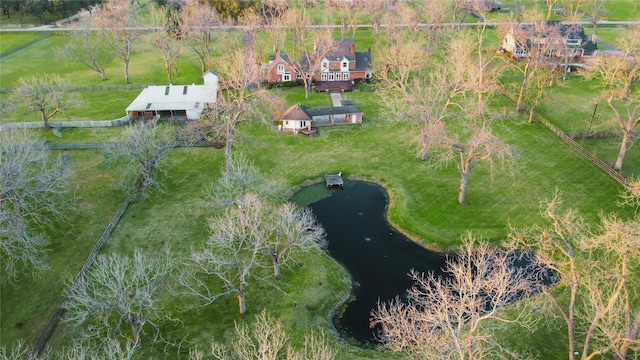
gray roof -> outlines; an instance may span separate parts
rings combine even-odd
[[[326,107],[313,108],[298,104],[291,107],[284,113],[282,118],[286,120],[301,120],[308,119],[313,120],[314,117],[334,115],[359,114],[363,114],[363,112],[353,101],[343,100],[342,102],[342,106]]]
[[[143,90],[136,98],[126,109],[127,112],[132,111],[149,111],[172,110],[193,110],[206,108],[206,104],[215,102],[217,94],[217,87],[206,85],[171,85],[167,86],[149,86]]]

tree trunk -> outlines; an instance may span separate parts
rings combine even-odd
[[[463,169],[461,173],[462,177],[461,178],[459,190],[458,200],[459,204],[463,204],[466,200],[465,201],[466,191],[470,174],[470,167],[468,163],[464,163],[466,164],[463,164]]]
[[[234,135],[235,125],[236,124],[228,125],[226,137],[225,154],[225,166],[226,174],[229,175],[232,169],[232,150],[234,139],[233,140]]]
[[[274,277],[279,277],[281,275],[280,264],[278,260],[274,260],[273,264],[274,270]]]
[[[532,105],[529,111],[529,115],[528,122],[530,124],[532,124],[534,120],[534,116],[536,107],[535,105]]]
[[[129,63],[128,61],[124,61],[124,66],[125,68],[124,72],[125,78],[125,84],[129,84]]]
[[[41,110],[41,117],[45,128],[48,129],[50,128],[49,123],[49,118],[44,110]]]
[[[623,343],[617,350],[613,357],[614,360],[625,360],[633,342],[637,339],[640,334],[640,313],[637,313],[635,320],[631,326],[631,327],[627,332],[627,336]]]
[[[245,314],[246,312],[246,308],[245,295],[243,290],[240,290],[238,293],[237,297],[238,301],[240,314]]]
[[[569,342],[569,360],[575,360],[576,356],[575,324],[575,317],[577,298],[579,283],[578,276],[575,269],[576,265],[575,263],[575,259],[571,259],[572,277],[570,286],[571,292],[571,296],[570,301],[567,321]]]
[[[424,161],[428,160],[429,156],[429,150],[428,131],[429,130],[425,127],[421,129],[422,134],[421,141],[420,158],[423,162]]]
[[[130,323],[130,324],[132,331],[132,343],[135,347],[136,344],[138,344],[139,338],[139,331],[136,320],[135,320]]]
[[[618,156],[614,166],[614,170],[619,171],[623,170],[622,169],[623,161],[626,154],[628,141],[629,141],[629,137],[626,131],[623,135],[623,137]]]
[[[627,99],[632,86],[636,81],[636,75],[640,66],[635,66],[627,76],[625,80],[625,86],[621,95],[622,100],[623,99]]]
[[[529,68],[530,64],[528,62],[525,67],[525,71],[523,81],[520,87],[519,93],[516,105],[516,111],[518,112],[522,111],[524,106],[523,107],[525,93],[530,79]]]
[[[309,79],[309,81],[305,87],[305,98],[308,99],[310,98],[311,88],[312,83]]]
[[[109,80],[108,79],[106,75],[106,71],[103,69],[101,69],[100,72],[102,80],[103,81]]]

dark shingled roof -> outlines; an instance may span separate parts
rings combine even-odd
[[[289,107],[282,116],[282,120],[311,120],[311,117],[307,111],[308,108],[306,106],[299,104]]]
[[[332,49],[323,57],[332,62],[338,62],[345,58],[351,62],[356,62],[356,67],[353,71],[373,71],[371,54],[370,51],[352,53],[352,49],[354,45],[354,39],[350,38],[342,38],[340,39],[334,39],[332,43]],[[309,57],[313,58],[318,55],[315,53],[311,54],[301,54],[300,62],[305,72],[309,72],[309,63],[310,65]],[[285,61],[289,61],[288,57]]]
[[[372,62],[371,53],[367,51],[368,52],[357,52],[355,53],[356,57],[356,71],[372,71],[373,69]]]
[[[334,39],[332,43],[332,48],[325,56],[328,60],[333,61],[339,61],[346,57],[349,61],[353,61],[356,59],[355,54],[352,54],[352,49],[354,45],[354,39],[350,38],[343,38],[339,39]]]
[[[299,104],[291,106],[290,108],[286,110],[282,117],[283,120],[311,120],[315,117],[320,116],[336,115],[355,114],[363,114],[363,111],[352,101],[342,100],[342,106],[312,108]]]

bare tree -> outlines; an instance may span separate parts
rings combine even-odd
[[[82,16],[79,20],[79,30],[72,32],[77,41],[68,42],[64,47],[60,48],[57,52],[57,57],[73,62],[82,64],[99,74],[103,81],[107,80],[106,68],[113,58],[113,54],[108,47],[108,43],[104,42],[102,38],[92,29],[94,22],[92,16]]]
[[[465,84],[465,91],[476,96],[476,108],[474,116],[484,118],[487,114],[487,103],[492,96],[499,92],[500,88],[498,78],[502,71],[501,66],[496,59],[497,52],[493,52],[487,51],[485,42],[487,41],[486,22],[476,28],[476,37],[468,36],[461,32],[455,33],[461,35],[454,40],[456,45],[453,49],[452,55],[461,65],[464,72]]]
[[[237,199],[236,207],[230,207],[219,216],[211,219],[209,223],[211,235],[201,248],[192,252],[189,264],[193,270],[182,282],[187,292],[201,301],[205,307],[223,296],[234,294],[238,298],[239,312],[242,314],[246,313],[246,288],[254,275],[253,271],[260,266],[261,245],[248,235],[246,229],[255,211],[255,207],[260,206],[255,195],[247,194]],[[210,283],[209,277],[217,278],[222,283],[222,287],[219,291]]]
[[[206,194],[204,200],[205,206],[215,213],[231,208],[237,207],[237,202],[239,198],[249,193],[257,195],[262,200],[273,202],[281,202],[286,199],[284,190],[277,179],[269,178],[262,173],[255,167],[243,156],[237,154],[232,161],[231,172],[227,173],[225,169],[218,181],[212,184],[206,190]]]
[[[126,167],[123,182],[124,186],[134,193],[145,195],[148,188],[153,187],[158,188],[159,184],[156,180],[156,172],[164,172],[163,163],[169,153],[175,146],[175,134],[169,126],[163,126],[153,121],[141,121],[128,128],[124,131],[120,140],[106,144],[104,150],[105,158],[110,165],[123,161]]]
[[[488,123],[484,121],[481,125],[471,122],[461,125],[460,130],[453,132],[447,129],[444,123],[435,124],[431,128],[432,133],[430,137],[431,146],[439,150],[435,155],[435,162],[456,162],[461,176],[458,194],[458,201],[461,205],[466,202],[466,192],[472,170],[478,165],[483,162],[487,163],[493,172],[496,165],[510,165],[515,158],[512,148],[493,135]]]
[[[111,338],[107,339],[102,338],[98,339],[85,339],[75,342],[68,346],[63,347],[60,351],[54,351],[51,349],[42,353],[34,360],[44,359],[55,360],[70,360],[74,359],[91,360],[131,360],[135,358],[136,350],[138,346],[129,342],[122,344],[119,338]]]
[[[305,335],[304,348],[298,351],[287,345],[288,337],[285,329],[281,322],[271,316],[264,310],[257,316],[252,328],[245,324],[235,324],[236,339],[228,346],[213,341],[211,348],[211,358],[219,360],[237,359],[242,360],[252,360],[256,359],[269,360],[285,359],[290,360],[331,360],[335,359],[335,354],[327,344],[323,332],[320,336],[313,333]],[[205,358],[204,354],[197,350],[190,353],[190,360],[201,360]]]
[[[304,251],[326,247],[326,243],[324,230],[318,222],[309,208],[301,209],[289,202],[282,203],[282,188],[262,175],[244,159],[234,159],[231,173],[224,174],[208,193],[208,201],[213,207],[214,211],[233,209],[243,202],[247,196],[256,196],[249,207],[244,207],[242,211],[245,220],[243,224],[246,238],[257,243],[260,250],[270,259],[273,269],[274,277],[279,277],[281,273],[281,268],[286,262],[291,252],[295,250]]]
[[[428,160],[429,154],[430,138],[432,134],[431,127],[451,116],[451,110],[460,106],[455,99],[464,93],[464,86],[462,69],[458,68],[460,63],[451,59],[448,51],[441,62],[436,60],[431,60],[426,38],[421,37],[415,40],[411,40],[404,36],[400,30],[389,34],[389,42],[381,45],[390,50],[381,53],[380,63],[384,64],[385,68],[377,72],[379,83],[377,93],[383,101],[381,102],[391,118],[414,123],[420,129],[419,141],[420,145],[419,156],[422,160]],[[427,69],[431,64],[431,70]]]
[[[345,2],[337,5],[338,12],[338,16],[342,24],[342,37],[346,38],[349,31],[351,34],[351,38],[355,38],[356,33],[358,26],[360,18],[364,13],[362,7],[351,4]]]
[[[558,58],[551,56],[559,43],[563,40],[557,24],[538,20],[534,20],[528,24],[528,22],[507,24],[505,29],[501,31],[505,33],[503,42],[507,42],[512,41],[511,46],[515,49],[524,53],[523,57],[518,57],[518,54],[512,54],[507,60],[511,68],[522,74],[522,79],[519,83],[518,97],[516,101],[516,111],[523,111],[525,108],[525,101],[531,92],[527,91],[530,85],[534,84],[538,79],[548,73],[548,69],[553,69],[558,63]],[[530,17],[534,19],[538,17],[538,13],[523,12],[523,17],[525,22]],[[536,91],[533,101],[543,95]],[[539,90],[548,88],[548,86],[536,88]]]
[[[581,6],[585,0],[558,0],[557,4],[559,8],[561,16],[562,16],[572,21],[579,21],[581,17]]]
[[[408,350],[414,359],[452,359],[513,358],[513,354],[499,351],[504,349],[492,335],[490,328],[504,322],[528,325],[531,313],[527,311],[519,311],[514,315],[508,317],[502,309],[534,290],[536,286],[535,271],[527,267],[514,265],[521,257],[516,253],[493,249],[484,243],[477,243],[470,235],[458,256],[448,259],[444,271],[447,277],[438,277],[432,272],[426,275],[411,271],[410,276],[414,281],[414,285],[408,292],[408,302],[403,302],[399,297],[387,304],[380,304],[371,313],[371,327],[380,326],[379,338],[388,348],[394,351]]]
[[[629,180],[629,184],[626,190],[621,194],[621,198],[619,202],[620,206],[626,206],[624,205],[635,207],[640,209],[640,178],[633,178]]]
[[[181,23],[182,21],[178,19],[171,20],[167,20],[162,7],[151,11],[151,20],[152,26],[150,30],[154,42],[161,54],[164,61],[166,74],[167,73],[169,85],[173,84],[173,71],[178,77],[178,66],[180,57],[186,50],[183,45],[182,35],[173,33],[166,25],[170,23],[176,22]],[[176,17],[175,12],[171,11],[169,17]]]
[[[622,39],[622,56],[598,56],[592,62],[592,68],[586,75],[600,80],[605,92],[607,103],[614,115],[612,119],[619,128],[622,134],[622,139],[619,152],[614,165],[614,169],[620,171],[626,154],[639,138],[638,125],[640,125],[640,87],[637,82],[640,77],[640,28],[636,27],[630,34]]]
[[[290,31],[293,42],[291,46],[283,46],[282,50],[291,61],[291,65],[296,73],[296,79],[302,82],[305,89],[305,98],[310,98],[311,94],[312,84],[316,75],[323,71],[322,65],[326,55],[333,49],[333,43],[329,29],[322,27],[310,27],[310,21],[307,13],[303,10],[299,10],[294,8],[287,11],[285,20]],[[299,59],[299,61],[293,60],[294,59]]]
[[[313,332],[305,336],[304,344],[303,348],[297,351],[289,351],[288,360],[332,360],[336,358],[335,352],[329,345],[325,337],[325,333],[321,332],[319,335]]]
[[[251,330],[247,325],[235,323],[237,339],[231,344],[238,359],[247,360],[257,359],[270,360],[277,360],[282,355],[287,339],[286,332],[281,322],[271,318],[264,309],[257,317],[256,321]]]
[[[528,116],[528,123],[533,123],[538,105],[547,98],[551,94],[548,90],[553,84],[557,84],[556,81],[558,68],[544,69],[540,69],[534,73],[529,81],[527,94],[525,92],[525,99],[528,99],[529,103]]]
[[[594,43],[597,42],[598,26],[598,21],[602,20],[602,16],[605,15],[605,7],[606,3],[605,0],[587,0],[583,10],[587,16],[591,18],[591,24],[593,28],[593,37]]]
[[[133,43],[141,34],[136,21],[136,12],[135,2],[128,0],[107,0],[100,6],[99,10],[92,15],[95,19],[95,24],[102,29],[108,42],[112,47],[115,56],[119,58],[124,64],[124,73],[125,83],[129,84],[129,66],[131,58]]]
[[[264,32],[269,40],[270,46],[270,53],[275,53],[281,47],[285,40],[287,35],[286,28],[287,30],[287,13],[289,10],[288,2],[285,0],[267,0],[263,2],[264,6],[263,10],[263,19],[264,25],[261,30]]]
[[[640,256],[640,222],[636,219],[624,221],[614,216],[603,216],[601,229],[592,231],[575,211],[562,209],[561,196],[557,195],[543,207],[543,216],[549,223],[548,227],[516,232],[512,235],[513,242],[522,249],[535,251],[537,260],[544,266],[554,271],[557,276],[557,283],[542,287],[546,301],[533,303],[534,308],[558,312],[566,324],[569,346],[569,359],[592,359],[610,355],[617,359],[626,359],[629,352],[640,350],[640,309],[633,299],[638,299],[637,266]]]
[[[26,272],[36,272],[46,268],[45,259],[47,240],[42,230],[53,227],[55,223],[62,220],[72,200],[69,195],[69,173],[64,156],[55,157],[48,152],[43,141],[22,130],[7,130],[0,137],[0,254],[2,261],[3,273],[10,277],[15,276],[20,270],[19,265],[24,265]]]
[[[546,20],[551,20],[551,15],[552,17],[553,12],[557,5],[559,0],[545,0],[547,12],[546,16]]]
[[[387,1],[383,0],[370,0],[363,3],[363,10],[366,14],[368,19],[375,34],[378,34],[381,26],[383,22],[387,8]]]
[[[278,277],[281,273],[280,269],[290,254],[295,249],[302,251],[308,251],[314,249],[326,248],[325,231],[317,221],[310,208],[299,209],[296,205],[287,202],[281,206],[276,208],[274,216],[275,222],[271,233],[264,237],[262,242],[263,250],[271,259],[274,271],[274,277]],[[256,227],[255,230],[260,232],[260,228]]]
[[[49,128],[49,119],[62,111],[68,103],[65,98],[66,90],[64,81],[59,75],[53,74],[37,74],[27,77],[19,78],[17,87],[12,91],[11,96],[12,102],[19,107],[25,107],[32,111],[39,112],[45,128]]]
[[[181,30],[184,35],[187,44],[197,56],[200,64],[201,70],[203,74],[214,66],[212,60],[210,43],[212,40],[212,27],[221,24],[221,20],[218,13],[206,3],[202,3],[196,0],[188,0],[183,13],[182,29]]]
[[[64,320],[77,327],[90,322],[93,333],[112,338],[119,334],[123,325],[128,326],[131,332],[131,344],[134,348],[139,342],[144,329],[150,327],[154,330],[153,341],[162,340],[160,329],[161,322],[172,319],[162,307],[160,300],[166,287],[167,280],[173,271],[174,263],[167,250],[167,254],[146,256],[137,250],[132,257],[114,254],[99,256],[93,266],[84,277],[72,284],[66,295]]]
[[[29,352],[29,348],[25,344],[24,340],[20,340],[10,346],[6,345],[8,344],[3,344],[0,348],[0,360],[13,360],[25,358]]]
[[[200,120],[203,133],[207,139],[215,141],[220,138],[225,139],[225,156],[227,173],[231,171],[232,159],[232,150],[235,143],[235,130],[239,124],[248,120],[259,121],[267,121],[271,113],[271,106],[281,102],[273,101],[270,95],[260,85],[261,72],[259,67],[256,63],[254,54],[248,54],[242,49],[238,49],[232,38],[225,42],[225,52],[220,60],[218,70],[220,77],[220,86],[222,90],[217,99],[216,103],[211,105],[203,114]]]

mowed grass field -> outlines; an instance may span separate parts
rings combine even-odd
[[[417,160],[416,128],[384,117],[379,100],[370,92],[345,93],[342,97],[355,101],[364,111],[363,125],[321,129],[318,137],[278,133],[271,124],[244,123],[238,128],[235,152],[248,158],[265,174],[280,181],[293,194],[304,185],[321,181],[324,174],[341,171],[347,178],[374,181],[384,185],[391,198],[387,217],[394,226],[427,247],[444,251],[453,251],[467,232],[499,245],[512,229],[541,225],[540,203],[560,191],[567,207],[574,208],[591,223],[597,223],[601,214],[616,213],[625,218],[633,217],[633,209],[617,206],[622,187],[538,123],[527,124],[525,118],[515,114],[494,123],[494,131],[519,154],[516,166],[493,174],[481,164],[472,173],[465,206],[456,203],[459,175],[455,165],[437,166]],[[185,358],[191,348],[207,349],[211,340],[230,342],[235,322],[250,322],[264,308],[283,322],[294,345],[301,345],[307,331],[324,331],[341,359],[385,359],[403,356],[359,348],[336,339],[328,317],[348,295],[351,284],[347,273],[325,253],[297,254],[292,266],[283,270],[283,278],[271,285],[254,280],[247,292],[248,315],[240,317],[234,297],[224,298],[205,308],[178,293],[167,293],[162,301],[177,321],[162,324],[163,334],[173,341],[185,340],[179,348],[151,344],[143,335],[142,355],[158,358]],[[117,187],[121,168],[106,168],[100,151],[68,151],[74,173],[73,188],[78,198],[77,209],[59,231],[51,233],[50,269],[36,277],[22,276],[12,282],[3,281],[0,295],[1,335],[3,345],[21,340],[32,343],[57,306],[70,279],[77,273],[106,224],[125,196]],[[169,246],[175,259],[183,259],[208,236],[207,220],[212,214],[202,203],[206,189],[219,178],[223,163],[223,151],[213,148],[175,149],[170,155],[160,191],[154,192],[149,200],[130,206],[103,252],[129,254],[138,249],[152,256]],[[57,72],[73,85],[97,86],[106,84],[123,85],[122,65],[115,59],[108,68],[109,81],[102,82],[98,74],[78,66],[51,61],[53,49],[63,46],[69,36],[53,36],[0,60],[1,87],[14,87],[20,77],[40,72]],[[574,76],[541,106],[541,113],[564,131],[580,131],[586,128],[597,96],[590,84]],[[138,93],[134,90],[73,92],[69,95],[80,99],[77,107],[66,110],[57,120],[118,118],[124,114],[124,108]],[[564,333],[555,323],[541,323],[535,334],[516,328],[504,329],[505,342],[549,360],[565,358]],[[166,84],[166,78],[160,57],[149,42],[142,41],[130,66],[133,84]],[[64,130],[62,139],[43,133],[52,142],[106,142],[119,135],[121,129]],[[315,94],[307,101],[301,88],[280,91],[289,104],[330,105],[328,94]],[[188,56],[181,63],[181,72],[175,84],[202,83],[196,61]],[[76,341],[79,333],[62,324],[49,343],[57,348]],[[640,150],[636,147],[628,153],[624,168],[633,175],[640,173]],[[0,122],[39,120],[32,112],[3,112]],[[590,145],[609,156],[615,153],[613,146],[599,144]],[[513,107],[507,99],[496,97],[493,104],[498,109]],[[604,108],[597,128],[607,127]]]

